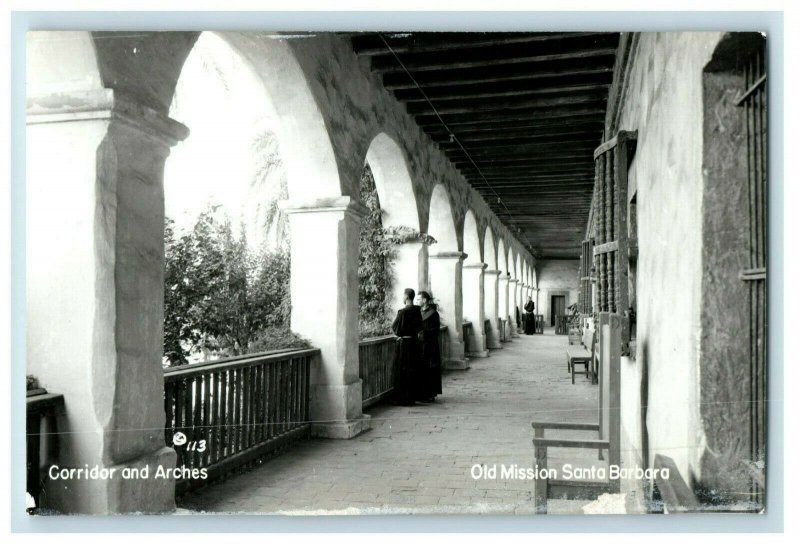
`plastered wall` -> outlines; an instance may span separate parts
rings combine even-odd
[[[578,301],[579,290],[579,260],[539,260],[536,267],[539,291],[538,300],[534,300],[536,307],[536,313],[544,315],[546,325],[550,324],[551,300],[551,295],[565,295],[566,299],[565,308]]]
[[[643,33],[640,38],[622,101],[619,130],[638,130],[636,151],[630,166],[629,198],[636,194],[638,222],[637,320],[638,330],[635,360],[623,359],[621,371],[622,403],[622,461],[626,464],[652,465],[655,452],[673,457],[685,481],[689,483],[696,474],[705,439],[699,419],[699,357],[703,236],[703,70],[721,37],[720,32],[681,33]]]

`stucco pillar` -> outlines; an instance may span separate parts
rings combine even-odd
[[[431,286],[429,266],[429,243],[423,243],[419,253],[419,286],[421,290],[431,291]]]
[[[450,343],[450,355],[448,360],[443,362],[448,369],[466,369],[470,366],[466,359],[461,327],[463,315],[462,296],[462,263],[467,254],[460,252],[440,252],[429,256],[429,269],[432,295],[438,302],[440,309],[440,317],[442,324],[447,326]]]
[[[509,282],[510,276],[501,272],[498,279],[498,311],[500,319],[507,321],[504,326],[503,337],[505,338],[505,342],[511,342],[511,336],[508,320],[509,310]]]
[[[362,385],[359,376],[358,343],[358,262],[360,221],[368,210],[349,196],[281,202],[281,207],[289,216],[291,236],[291,329],[307,339],[322,352],[319,363],[313,366],[311,380],[312,392],[310,405],[312,422],[312,432],[315,436],[346,439],[357,435],[369,428],[369,416],[362,414]]]
[[[476,263],[462,266],[463,294],[463,309],[464,319],[472,322],[472,333],[467,342],[466,350],[469,357],[488,357],[486,346],[486,336],[484,330],[484,270],[487,266],[486,263]]]
[[[486,345],[488,349],[502,349],[502,345],[500,341],[500,333],[498,323],[498,277],[501,273],[496,270],[484,270],[484,310],[485,318],[489,318],[490,326],[486,340]]]
[[[514,278],[509,279],[509,306],[508,310],[510,335],[515,338],[519,337],[519,336],[516,324],[516,313],[519,297],[519,280]]]
[[[174,509],[174,479],[154,477],[159,469],[175,468],[176,452],[165,445],[162,356],[163,350],[164,228],[163,168],[171,147],[189,133],[186,127],[128,97],[124,98],[105,88],[90,91],[29,98],[27,116],[27,249],[26,254],[27,372],[36,376],[49,392],[64,394],[65,409],[58,417],[59,441],[57,464],[62,468],[105,467],[120,475],[125,468],[148,469],[150,478],[131,478],[46,480],[43,506],[70,513],[103,514],[134,512],[167,512]]]

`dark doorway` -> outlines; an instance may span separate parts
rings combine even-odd
[[[550,325],[555,327],[556,323],[556,316],[561,316],[565,315],[566,311],[566,300],[564,295],[552,295],[551,298],[551,314]]]

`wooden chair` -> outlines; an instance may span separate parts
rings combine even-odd
[[[577,372],[586,376],[592,380],[592,383],[596,383],[595,380],[596,377],[592,369],[595,347],[595,343],[596,337],[586,327],[582,336],[581,341],[582,345],[575,346],[571,345],[567,347],[566,352],[568,371],[572,377],[572,384],[575,384],[575,373],[576,375],[575,365],[583,365],[583,372]]]
[[[533,443],[535,454],[535,463],[540,471],[548,467],[548,448],[570,448],[599,450],[599,459],[603,459],[603,450],[608,452],[607,458],[609,465],[620,465],[620,378],[621,336],[622,319],[620,315],[601,312],[596,332],[599,343],[599,356],[600,364],[599,423],[532,422],[534,433]],[[547,513],[547,500],[552,499],[594,500],[604,493],[615,493],[619,491],[619,480],[596,482],[542,478],[534,481],[534,500],[536,513]],[[544,437],[547,429],[558,430],[595,431],[599,434],[597,439],[565,439]]]

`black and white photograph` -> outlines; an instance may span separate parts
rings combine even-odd
[[[131,30],[39,29],[25,32],[24,232],[25,512],[31,518],[77,515],[158,514],[192,517],[225,514],[289,516],[461,515],[554,516],[707,514],[764,515],[775,498],[768,484],[771,416],[767,317],[771,164],[769,131],[772,36],[765,31],[696,30],[642,31],[556,29],[521,31],[372,29],[330,30]]]

